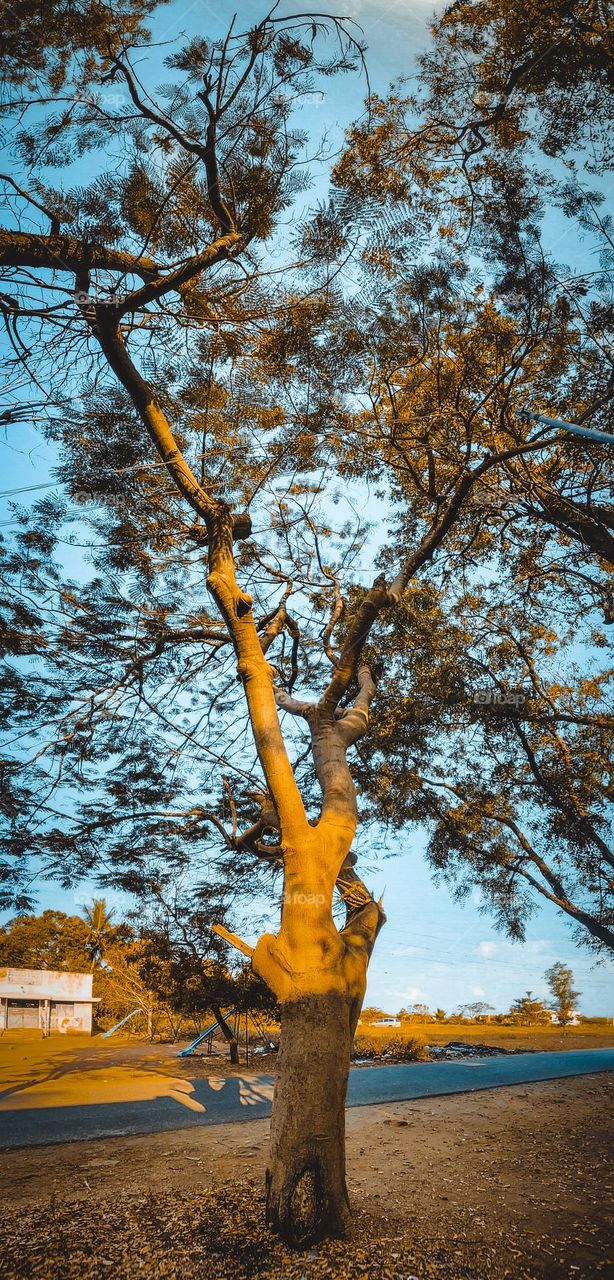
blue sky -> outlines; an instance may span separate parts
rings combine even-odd
[[[538,908],[528,926],[525,944],[513,944],[497,933],[480,910],[477,892],[460,906],[444,886],[434,886],[423,856],[420,836],[398,837],[399,854],[382,863],[369,882],[379,895],[385,888],[384,903],[388,919],[376,946],[370,969],[367,1003],[380,1005],[391,1013],[416,1000],[449,1011],[464,1002],[481,999],[501,1010],[529,988],[540,997],[546,995],[543,973],[556,959],[570,964],[582,994],[580,1006],[585,1013],[614,1016],[614,963],[596,965],[588,953],[574,946],[568,926],[553,910]],[[359,21],[369,48],[367,57],[372,88],[383,93],[391,79],[413,73],[415,58],[428,41],[428,23],[435,6],[430,2],[399,0],[379,4],[371,0],[351,0],[331,10]],[[342,143],[344,126],[360,112],[366,86],[356,75],[330,81],[326,99],[315,96],[306,109],[314,138],[325,132],[333,149]],[[173,41],[181,34],[218,34],[226,27],[238,5],[225,1],[214,5],[197,0],[175,3],[159,11],[154,36],[160,42]],[[47,480],[54,459],[51,447],[40,441],[33,427],[24,427],[17,446],[13,434],[2,451],[3,490],[11,485],[32,485]],[[82,885],[72,894],[47,885],[41,887],[40,908],[57,907],[71,913],[92,896],[92,886]],[[572,263],[584,252],[563,220],[550,220],[550,244],[558,256]],[[240,6],[240,23],[244,29],[263,15],[263,5],[250,0]],[[313,192],[304,197],[305,207],[326,193],[324,170]],[[293,12],[293,6],[284,5],[279,12]]]
[[[529,988],[538,998],[548,996],[544,974],[554,961],[562,960],[572,968],[576,986],[582,993],[579,1004],[584,1014],[614,1017],[614,964],[597,964],[586,951],[573,945],[567,925],[554,911],[539,909],[528,926],[525,944],[512,943],[493,928],[487,915],[480,913],[477,891],[461,905],[455,902],[446,886],[435,886],[423,855],[422,839],[412,835],[398,839],[398,854],[384,861],[366,880],[377,896],[383,892],[387,923],[380,933],[370,965],[366,1004],[379,1006],[392,1013],[416,1001],[451,1012],[463,1003],[482,1000],[502,1011]],[[84,882],[70,892],[49,884],[40,887],[40,909],[55,908],[70,913],[79,912],[95,893],[95,887]],[[105,891],[106,900],[121,913],[127,901],[123,895]],[[246,940],[256,941],[245,928]]]

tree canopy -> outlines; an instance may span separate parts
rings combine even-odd
[[[571,969],[561,962],[555,962],[546,972],[545,977],[552,995],[552,1007],[556,1013],[559,1021],[563,1026],[571,1021],[575,1011],[575,1005],[581,993],[573,987],[574,977]]]
[[[81,972],[89,970],[88,937],[87,924],[78,916],[68,916],[63,912],[47,910],[39,916],[23,914],[4,925],[0,926],[0,965],[9,967]]]
[[[269,16],[250,33],[232,29],[223,41],[196,40],[166,57],[168,81],[158,96],[136,71],[147,5],[126,6],[121,34],[105,6],[91,6],[91,22],[63,37],[61,4],[36,66],[36,85],[15,68],[7,114],[19,112],[19,182],[6,185],[11,218],[0,238],[9,291],[3,298],[10,377],[27,370],[30,388],[7,408],[8,421],[36,418],[58,451],[58,491],[17,512],[16,540],[4,546],[6,707],[21,744],[5,771],[7,897],[26,909],[30,898],[18,886],[32,858],[60,880],[95,872],[100,884],[168,896],[180,876],[200,883],[214,917],[238,911],[279,864],[275,815],[249,743],[228,631],[208,599],[201,570],[210,502],[231,503],[238,574],[252,597],[263,649],[271,651],[296,779],[310,804],[318,803],[308,727],[294,688],[320,689],[332,661],[340,711],[355,694],[360,649],[378,683],[369,747],[359,747],[355,771],[370,836],[415,822],[430,831],[430,857],[461,893],[478,883],[504,925],[519,937],[538,893],[558,905],[598,945],[612,946],[612,855],[608,847],[606,674],[601,659],[611,609],[612,515],[607,503],[609,448],[534,428],[518,417],[523,405],[606,426],[611,369],[606,347],[608,274],[566,276],[547,249],[542,214],[546,194],[598,235],[605,256],[608,226],[574,169],[544,168],[544,158],[584,146],[593,171],[608,36],[596,6],[542,5],[527,49],[520,9],[493,2],[453,5],[438,22],[413,96],[374,100],[333,172],[331,203],[286,231],[284,220],[310,181],[301,165],[307,141],[291,112],[317,81],[360,65],[363,54],[353,27]],[[76,179],[73,154],[87,157],[88,182]],[[70,91],[68,112],[48,101]]]

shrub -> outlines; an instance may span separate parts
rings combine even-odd
[[[427,1044],[422,1037],[417,1036],[400,1038],[392,1038],[387,1040],[364,1036],[356,1036],[352,1055],[353,1059],[360,1059],[378,1062],[382,1061],[391,1062],[422,1061],[429,1060],[430,1055]]]

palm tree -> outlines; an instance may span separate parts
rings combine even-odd
[[[92,971],[103,959],[106,945],[114,931],[113,918],[112,912],[108,909],[105,898],[101,899],[94,899],[90,905],[83,908],[83,917],[88,927],[89,935],[86,945],[91,962]]]

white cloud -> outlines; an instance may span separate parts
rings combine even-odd
[[[552,945],[550,941],[543,939],[536,939],[522,943],[506,940],[485,940],[478,943],[475,954],[487,959],[496,957],[502,960],[508,960],[512,963],[522,960],[540,959],[552,952]]]
[[[388,0],[387,4],[379,0],[346,0],[343,11],[359,25],[368,45],[367,59],[370,63],[382,54],[382,39],[388,42],[387,60],[391,76],[406,68],[399,65],[393,66],[395,58],[399,58],[400,50],[395,47],[395,38],[417,42],[422,48],[428,39],[431,20],[445,5],[445,0]],[[405,56],[415,57],[416,49],[408,47]]]
[[[420,1002],[425,1002],[425,992],[419,987],[413,986],[400,993],[400,999],[405,1002],[413,1003]]]
[[[380,20],[391,14],[399,14],[400,16],[417,15],[423,20],[444,6],[444,0],[410,0],[391,0],[383,7],[380,0],[376,3],[372,0],[345,0],[344,7],[344,12],[353,17],[360,15],[376,20]]]

